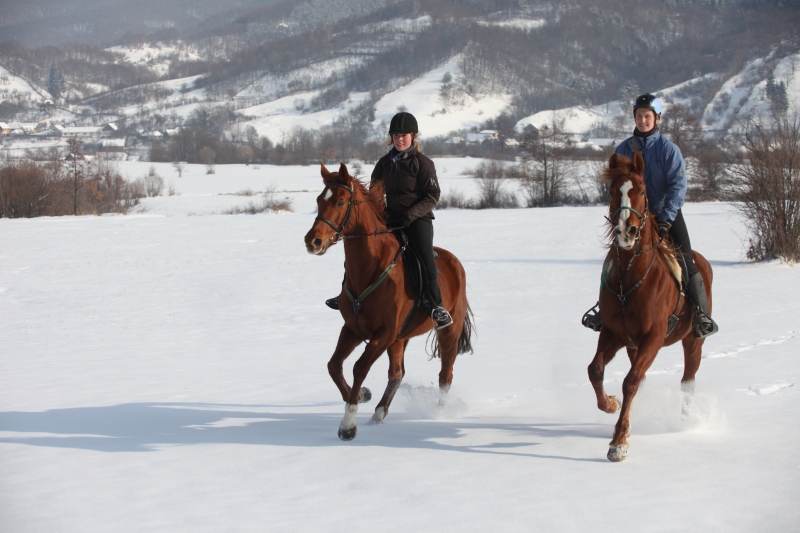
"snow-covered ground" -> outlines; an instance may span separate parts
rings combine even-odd
[[[438,360],[428,360],[422,339],[412,340],[406,353],[406,379],[383,426],[365,425],[377,400],[360,408],[357,440],[345,444],[335,436],[344,406],[326,368],[342,319],[322,303],[340,290],[343,256],[341,245],[319,258],[308,255],[301,239],[315,219],[314,197],[322,189],[317,167],[219,167],[212,177],[193,165],[183,178],[168,177],[181,195],[147,200],[141,215],[0,220],[0,530],[13,532],[426,531],[794,531],[800,519],[800,430],[794,425],[800,414],[798,300],[798,270],[782,263],[743,263],[743,226],[731,204],[689,204],[684,208],[693,243],[714,266],[714,314],[722,330],[705,344],[692,417],[681,417],[679,387],[683,355],[676,346],[660,352],[634,404],[630,459],[615,465],[604,459],[616,417],[599,412],[586,373],[598,337],[578,324],[582,313],[596,301],[603,249],[603,207],[436,212],[436,243],[455,252],[465,265],[477,328],[474,355],[460,355],[445,411],[436,411]],[[294,198],[295,213],[278,215],[204,215],[207,198],[250,199],[222,194],[271,185]],[[443,189],[470,186],[462,172],[476,160],[436,160]],[[623,353],[607,368],[607,389],[618,395],[629,363]],[[374,364],[366,385],[379,395],[386,383],[386,357]],[[144,175],[149,164],[123,163],[125,175]],[[169,164],[156,167],[166,177]]]

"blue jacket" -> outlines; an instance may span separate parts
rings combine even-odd
[[[644,171],[644,178],[649,204],[649,209],[655,216],[658,221],[672,224],[677,216],[677,211],[684,205],[684,199],[687,189],[687,182],[684,159],[679,148],[663,136],[658,131],[646,138],[638,137],[630,137],[617,146],[616,153],[620,154],[632,159],[633,153],[629,145],[629,139],[634,139],[642,148],[645,166]]]

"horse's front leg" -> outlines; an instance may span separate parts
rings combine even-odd
[[[341,440],[351,440],[355,438],[357,432],[356,417],[359,403],[363,401],[362,386],[372,365],[387,349],[391,343],[391,336],[383,330],[373,335],[366,347],[364,352],[355,364],[353,370],[354,377],[353,384],[345,405],[345,414],[340,424],[338,435]]]
[[[348,401],[351,393],[351,389],[343,375],[343,362],[362,341],[359,335],[354,332],[345,324],[341,329],[335,350],[328,364],[328,368],[329,374],[336,385],[339,389],[344,401]]]
[[[375,412],[370,421],[370,424],[376,424],[381,423],[388,413],[390,405],[395,395],[401,384],[405,373],[404,364],[404,355],[405,349],[408,343],[408,339],[398,340],[389,346],[388,351],[389,360],[388,381],[387,386],[382,398],[376,407]]]
[[[588,368],[589,378],[597,397],[597,405],[599,409],[607,413],[615,413],[620,408],[620,402],[618,398],[614,396],[608,396],[605,391],[603,384],[605,367],[614,357],[624,343],[618,340],[614,334],[607,328],[603,327],[600,333],[596,354]]]
[[[640,384],[663,344],[663,340],[666,332],[664,328],[657,331],[652,331],[640,341],[638,351],[631,367],[623,382],[623,400],[618,421],[610,445],[607,457],[610,461],[617,462],[627,459],[628,451],[628,445],[627,438],[630,434],[630,422],[629,418],[631,406]]]

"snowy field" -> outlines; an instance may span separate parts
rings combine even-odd
[[[314,196],[322,189],[317,167],[219,167],[213,177],[194,165],[180,180],[168,164],[156,167],[180,194],[143,201],[140,215],[0,220],[0,532],[75,532],[514,531],[729,531],[742,532],[797,531],[800,518],[800,407],[799,314],[800,271],[782,263],[750,264],[743,261],[743,226],[731,204],[688,204],[684,210],[695,246],[714,266],[714,315],[722,330],[705,344],[692,415],[680,415],[681,352],[675,347],[661,351],[635,401],[628,461],[614,465],[604,458],[617,416],[598,412],[585,369],[593,357],[597,335],[579,326],[582,313],[596,301],[603,249],[603,207],[436,212],[436,244],[456,252],[465,266],[477,328],[474,354],[460,356],[445,411],[436,411],[438,360],[428,360],[422,338],[412,341],[406,353],[406,380],[382,426],[366,425],[377,399],[360,407],[358,438],[345,444],[336,435],[344,406],[326,368],[342,319],[322,303],[339,291],[344,251],[337,245],[321,258],[308,255],[302,241],[315,216]],[[294,214],[213,215],[252,199],[232,193],[263,190],[271,185],[294,200]],[[436,160],[443,189],[473,190],[463,171],[476,160]],[[628,359],[620,353],[606,372],[608,394],[620,394]],[[374,365],[366,384],[378,396],[385,386],[388,363],[384,356]],[[123,163],[122,170],[129,178],[146,174],[148,163]]]

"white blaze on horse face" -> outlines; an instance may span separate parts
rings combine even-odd
[[[621,201],[617,226],[618,234],[618,243],[624,248],[631,247],[628,243],[628,236],[626,232],[628,219],[630,215],[631,201],[629,193],[633,187],[632,183],[629,179],[620,187]]]
[[[326,201],[330,199],[333,195],[332,189],[330,188],[329,187],[326,191],[323,199]]]

